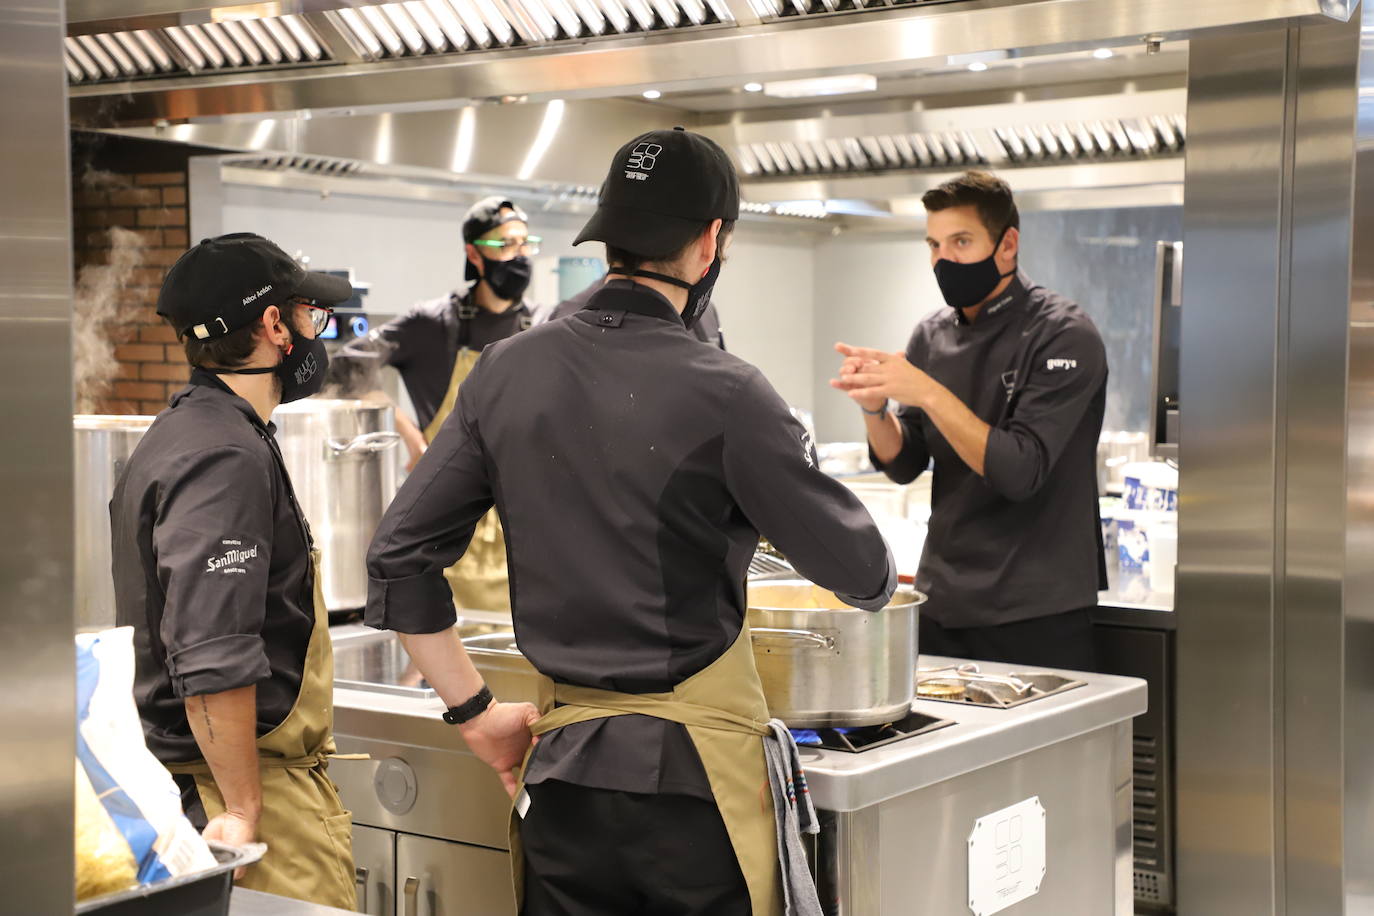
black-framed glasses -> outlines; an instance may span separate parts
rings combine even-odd
[[[527,256],[536,256],[539,252],[543,237],[535,236],[530,236],[524,239],[508,239],[504,240],[492,239],[475,239],[472,244],[501,252],[513,252]]]

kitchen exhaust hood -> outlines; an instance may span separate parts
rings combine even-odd
[[[960,55],[1031,48],[1090,49],[1104,42],[1160,41],[1260,22],[1310,17],[1347,18],[1357,0],[865,0],[414,0],[383,4],[300,0],[252,4],[252,11],[280,10],[280,15],[234,15],[243,5],[211,6],[169,0],[71,0],[65,50],[74,124],[99,127],[227,115],[510,98],[589,98],[643,91],[726,87],[786,74],[789,79],[859,72],[882,76]]]

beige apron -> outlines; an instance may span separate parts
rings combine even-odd
[[[456,606],[461,609],[511,611],[505,539],[498,514],[493,508],[477,524],[468,549],[462,558],[444,573],[453,593]],[[459,348],[449,387],[434,417],[423,431],[426,442],[432,442],[455,406],[459,388],[480,356],[480,352],[467,348]]]
[[[311,551],[314,570],[314,624],[305,659],[300,690],[291,711],[278,726],[258,739],[263,806],[257,837],[268,845],[268,852],[260,862],[248,868],[238,886],[352,911],[357,905],[352,847],[351,813],[343,808],[335,786],[325,773],[329,757],[336,753],[333,737],[333,661],[326,606],[322,594],[319,550]],[[193,775],[208,818],[224,813],[225,804],[205,762],[169,765],[171,772]]]
[[[553,698],[563,705],[546,712],[531,729],[536,736],[571,724],[627,714],[641,714],[684,724],[699,754],[749,890],[754,916],[781,916],[783,903],[773,800],[763,742],[769,733],[767,707],[754,659],[747,621],[736,641],[720,658],[667,693],[633,694],[565,685],[553,685]],[[512,811],[510,836],[514,885],[517,899],[523,903],[524,859],[520,842],[518,814]]]

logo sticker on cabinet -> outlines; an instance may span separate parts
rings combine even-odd
[[[968,881],[969,909],[976,916],[990,916],[1038,893],[1046,872],[1046,813],[1037,795],[978,819],[968,837]]]

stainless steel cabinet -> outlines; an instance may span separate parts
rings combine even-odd
[[[396,834],[392,831],[355,825],[353,829],[353,848],[357,881],[357,911],[375,916],[396,916]]]
[[[510,873],[510,858],[508,853],[487,848],[399,833],[396,840],[397,916],[514,916],[516,908]]]

